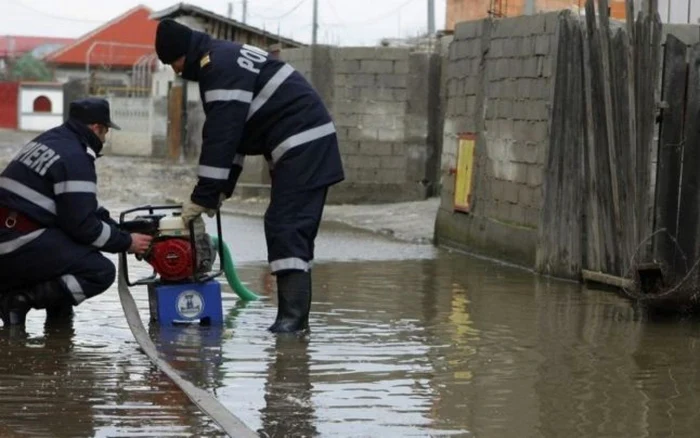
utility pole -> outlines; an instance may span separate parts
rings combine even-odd
[[[231,2],[228,3],[228,9],[227,16],[230,20],[232,18],[233,14],[233,3]]]
[[[692,6],[691,0],[688,0],[688,8],[687,19],[687,23],[690,24],[691,22],[691,4]]]
[[[431,37],[435,34],[435,5],[434,0],[428,0],[428,36]]]
[[[313,3],[313,22],[312,27],[313,25],[312,32],[312,45],[316,45],[317,44],[318,22],[318,0],[314,0]]]
[[[242,18],[242,22],[245,23],[246,23],[247,19],[247,0],[243,0],[243,5]]]

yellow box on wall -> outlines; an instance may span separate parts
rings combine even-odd
[[[457,153],[457,166],[454,170],[455,176],[454,202],[453,207],[455,211],[469,212],[472,205],[472,194],[474,171],[474,158],[476,138],[474,134],[460,134]]]

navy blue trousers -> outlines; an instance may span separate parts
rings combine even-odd
[[[52,228],[44,231],[39,237],[15,250],[5,254],[0,254],[0,292],[22,288],[28,288],[36,284],[54,280],[58,281],[66,293],[66,300],[76,305],[86,299],[100,294],[106,290],[114,283],[116,276],[116,269],[113,263],[94,248],[77,243],[59,229]],[[13,237],[6,234],[16,232],[2,229],[0,233],[6,238]]]
[[[328,187],[323,187],[301,191],[288,190],[288,188],[275,185],[273,180],[271,191],[271,200],[264,219],[266,240],[268,253],[268,259],[272,273],[277,275],[287,271],[309,271],[314,257],[315,239],[317,235],[326,199]]]

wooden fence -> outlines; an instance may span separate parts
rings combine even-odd
[[[662,30],[657,0],[645,0],[645,6],[634,20],[613,24],[608,20],[608,0],[587,0],[585,19],[565,12],[560,18],[549,148],[537,264],[539,272],[562,277],[600,279],[627,289],[634,289],[637,297],[662,298],[678,291],[673,299],[700,302],[700,127],[700,43],[691,47],[669,34],[662,47]],[[652,271],[659,275],[654,290],[644,290],[644,275]],[[635,17],[632,1],[627,1],[627,17]]]
[[[634,266],[642,260],[647,261],[652,250],[652,204],[651,163],[655,126],[661,31],[659,14],[640,13],[636,20],[628,20],[627,26],[612,27],[607,14],[607,0],[599,0],[597,12],[593,0],[587,0],[585,19],[568,14],[561,14],[547,173],[545,179],[545,199],[536,268],[541,272],[571,278],[580,276],[583,269],[626,278]],[[633,16],[632,3],[628,1],[628,16]]]

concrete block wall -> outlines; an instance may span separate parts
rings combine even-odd
[[[557,48],[556,32],[559,12],[497,20],[488,19],[457,24],[449,51],[444,81],[445,91],[445,116],[441,162],[442,200],[436,224],[436,241],[486,253],[530,266],[534,265],[537,228],[541,211],[543,174],[548,145],[548,129],[553,86],[554,58]],[[473,133],[477,135],[472,211],[468,214],[453,212],[455,176],[449,171],[456,167],[458,140],[461,133]]]
[[[436,171],[431,171],[429,162],[437,160],[436,142],[432,140],[431,134],[435,129],[438,99],[430,99],[431,95],[439,96],[439,77],[434,74],[440,63],[436,56],[424,53],[413,53],[407,48],[369,47],[348,47],[340,48],[319,46],[314,48],[289,49],[283,50],[280,57],[292,65],[308,78],[327,104],[336,125],[347,179],[329,193],[329,202],[386,202],[424,199],[436,177]]]

